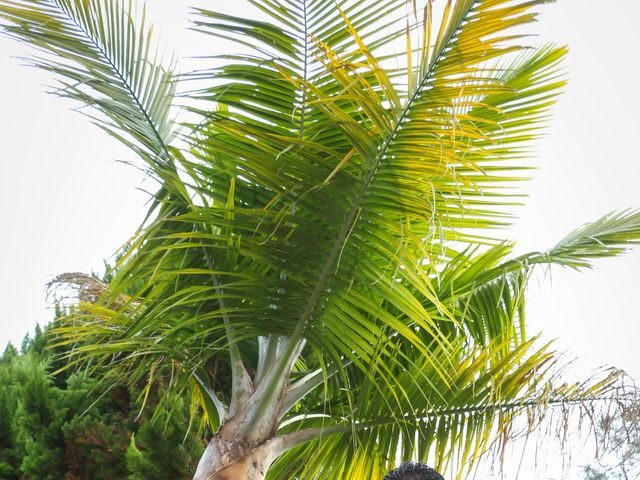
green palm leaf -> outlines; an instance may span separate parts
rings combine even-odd
[[[151,31],[145,24],[144,13],[138,23],[135,18],[132,5],[100,0],[6,0],[0,6],[0,17],[3,21],[3,28],[10,35],[35,47],[39,53],[28,58],[29,64],[52,73],[59,83],[54,92],[95,109],[91,115],[95,122],[135,151],[160,172],[170,159],[169,145],[174,133],[171,111],[175,84],[171,70],[158,63],[158,54],[152,42]]]
[[[397,457],[427,459],[462,476],[524,416],[545,408],[596,398],[612,390],[615,380],[566,386],[556,374],[559,358],[546,346],[539,347],[525,329],[526,284],[537,264],[589,268],[593,259],[620,254],[640,239],[640,215],[631,211],[613,214],[575,231],[550,250],[512,257],[512,245],[501,240],[494,229],[508,225],[510,208],[522,200],[514,186],[527,176],[529,150],[564,83],[560,67],[565,47],[526,48],[517,29],[536,19],[536,8],[547,1],[463,0],[446,2],[439,21],[429,0],[421,14],[414,5],[408,24],[404,0],[385,0],[374,8],[362,0],[251,0],[261,20],[198,9],[193,18],[196,31],[237,42],[238,51],[206,58],[207,68],[181,77],[199,86],[185,95],[190,114],[182,142],[170,146],[176,131],[171,112],[177,79],[157,61],[148,28],[136,22],[135,7],[106,0],[6,0],[0,6],[5,32],[40,49],[31,63],[55,74],[61,85],[55,92],[94,108],[93,120],[136,151],[150,166],[163,188],[154,201],[161,206],[127,245],[108,284],[82,274],[65,274],[58,281],[78,288],[80,300],[57,335],[60,343],[73,345],[72,363],[102,368],[111,377],[146,383],[143,402],[158,377],[180,390],[190,389],[216,434],[209,448],[214,451],[230,438],[240,439],[230,466],[201,464],[200,479],[237,466],[247,445],[275,460],[268,478],[375,478],[391,467]],[[406,50],[400,58],[390,54],[401,44]]]

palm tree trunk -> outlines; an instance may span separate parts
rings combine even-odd
[[[200,460],[193,480],[264,480],[271,461],[271,450],[269,441],[252,449],[245,440],[238,438],[226,439],[221,435],[217,435],[210,442]]]

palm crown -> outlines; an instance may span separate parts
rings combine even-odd
[[[60,280],[79,287],[81,301],[58,332],[60,342],[74,344],[74,359],[108,367],[109,374],[152,384],[158,376],[170,377],[176,388],[191,388],[215,435],[196,477],[264,478],[250,468],[234,470],[250,452],[264,451],[268,478],[381,478],[398,457],[433,460],[439,469],[449,467],[461,477],[489,446],[507,435],[516,415],[538,406],[579,402],[608,392],[613,382],[559,385],[554,374],[556,355],[525,331],[524,306],[526,283],[534,266],[547,263],[586,269],[595,258],[619,254],[640,238],[640,213],[628,211],[609,215],[572,233],[549,251],[513,257],[512,244],[499,239],[496,228],[507,225],[511,206],[520,199],[514,185],[526,175],[528,150],[564,83],[560,69],[565,47],[525,48],[519,28],[535,19],[535,8],[547,1],[463,0],[445,2],[436,15],[431,0],[422,8],[402,0],[332,2],[325,0],[252,0],[260,21],[201,9],[195,12],[194,27],[205,34],[235,40],[239,52],[210,59],[211,68],[178,77],[159,60],[148,28],[130,5],[107,0],[0,0],[4,31],[37,47],[32,64],[53,73],[60,84],[56,93],[93,107],[95,122],[138,153],[160,185],[145,223],[123,250],[114,278],[106,284],[86,275],[66,274]],[[174,114],[176,88],[185,93],[189,121],[177,127]],[[224,442],[239,442],[241,454],[223,463]],[[179,87],[195,80],[196,90]],[[406,54],[393,54],[401,44]]]

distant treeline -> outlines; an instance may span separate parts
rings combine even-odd
[[[155,398],[167,398],[159,408],[140,408],[141,388],[98,381],[95,374],[69,369],[55,375],[51,374],[65,366],[64,353],[59,347],[53,348],[46,330],[37,328],[34,336],[25,338],[20,350],[9,344],[0,358],[0,479],[67,480],[132,479],[137,480],[190,479],[203,449],[205,432],[198,432],[199,420],[190,417],[188,398],[177,394],[161,395],[163,387],[161,381],[146,398],[148,406],[154,407]]]

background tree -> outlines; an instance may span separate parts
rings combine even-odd
[[[0,476],[9,480],[19,479],[19,474],[20,456],[16,442],[16,437],[15,428],[12,419],[17,407],[17,399],[15,395],[12,381],[13,371],[13,361],[18,355],[18,351],[12,345],[8,345],[0,359],[0,381],[3,387],[0,391]]]
[[[64,439],[62,432],[62,423],[66,413],[66,409],[61,397],[61,393],[58,389],[52,388],[51,381],[47,373],[45,362],[37,357],[23,357],[16,367],[17,371],[15,388],[19,399],[16,416],[19,427],[17,440],[24,450],[20,468],[28,478],[41,478],[45,480],[56,480],[62,477],[65,470]]]
[[[432,1],[420,6],[400,0],[331,2],[320,0],[252,0],[264,21],[198,9],[193,25],[203,33],[237,41],[240,52],[208,60],[208,68],[180,78],[158,60],[146,25],[131,6],[105,0],[1,0],[5,32],[40,49],[32,64],[53,73],[60,83],[56,93],[93,108],[95,121],[138,154],[159,184],[148,217],[129,245],[108,284],[88,275],[66,274],[59,281],[78,288],[80,302],[58,332],[60,345],[72,345],[73,361],[100,369],[113,381],[148,382],[141,395],[148,399],[157,378],[169,378],[171,388],[192,390],[215,434],[200,461],[195,478],[379,478],[399,457],[427,459],[462,476],[487,449],[510,439],[519,414],[529,414],[529,429],[545,407],[576,405],[588,409],[593,399],[610,393],[616,375],[599,382],[565,385],[555,376],[556,355],[525,331],[524,302],[526,283],[535,265],[557,264],[577,269],[588,268],[594,258],[617,255],[640,238],[640,213],[628,211],[607,216],[573,232],[552,249],[516,257],[495,229],[508,224],[508,211],[519,198],[513,184],[525,175],[527,151],[564,82],[559,72],[564,47],[525,48],[520,28],[536,19],[536,8],[547,1],[463,0],[445,2],[436,16]],[[178,80],[187,78],[203,86],[183,94],[190,117],[179,136],[172,109]],[[391,55],[401,43],[407,54]]]
[[[23,478],[81,480],[134,478],[140,480],[156,480],[160,478],[191,478],[204,446],[200,434],[197,414],[192,425],[184,419],[190,415],[189,403],[173,394],[169,394],[166,402],[173,414],[169,417],[165,407],[158,408],[156,416],[140,415],[140,404],[135,401],[140,395],[140,388],[128,388],[123,384],[104,385],[95,377],[85,372],[77,372],[67,369],[60,375],[52,376],[53,365],[62,366],[60,357],[52,358],[54,354],[47,339],[51,326],[43,330],[37,328],[34,337],[25,337],[20,353],[10,345],[0,359],[0,377],[3,387],[0,393],[0,478],[8,480]],[[151,402],[155,405],[163,389],[156,381]],[[154,469],[144,467],[153,463]]]
[[[624,410],[621,415],[611,414],[604,415],[596,426],[597,434],[605,440],[603,457],[599,462],[595,461],[584,468],[584,479],[589,480],[629,480],[640,477],[640,406],[634,405]]]
[[[204,451],[204,446],[197,432],[190,431],[190,427],[194,427],[189,420],[189,410],[181,397],[173,395],[169,399],[154,417],[153,421],[145,422],[131,439],[131,444],[127,452],[127,464],[131,480],[141,480],[166,478],[177,479],[188,479],[192,477],[198,460]]]

